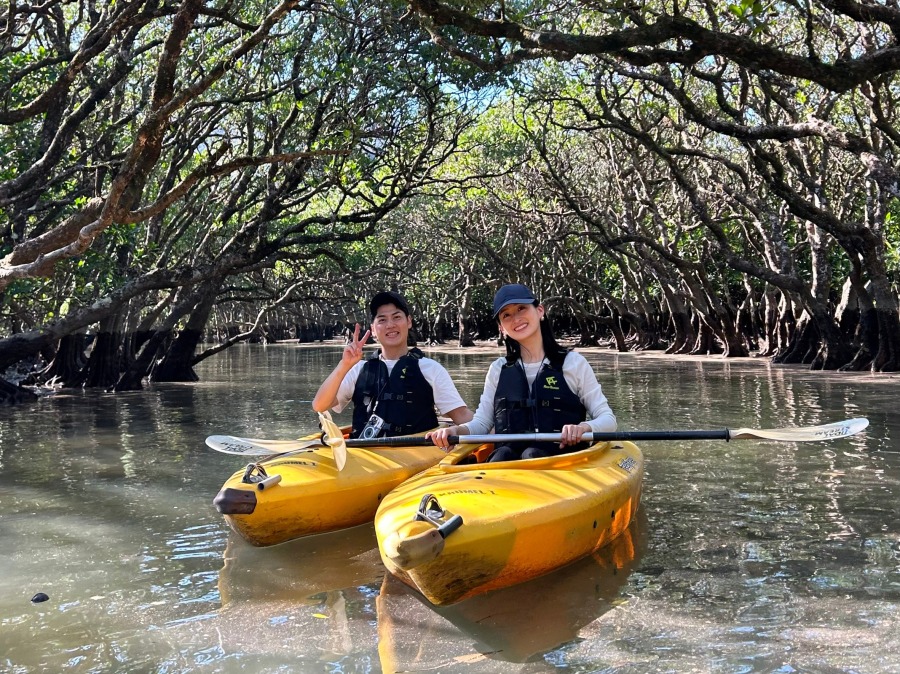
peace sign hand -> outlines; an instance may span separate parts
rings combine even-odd
[[[361,339],[359,338],[360,326],[357,322],[355,326],[353,337],[349,340],[342,354],[342,362],[351,367],[360,361],[363,356],[363,348],[370,336],[371,331],[367,330]]]

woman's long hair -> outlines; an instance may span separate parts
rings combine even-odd
[[[552,328],[550,319],[545,310],[544,318],[539,322],[542,340],[542,345],[545,352],[545,357],[550,360],[551,366],[557,369],[560,369],[566,356],[570,349],[562,346],[555,339]],[[506,347],[506,354],[507,364],[511,365],[521,357],[521,345],[515,340],[507,335],[503,337]],[[538,306],[539,302],[535,301],[533,305]]]

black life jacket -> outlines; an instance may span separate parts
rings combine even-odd
[[[518,359],[511,363],[507,362],[501,370],[494,400],[494,420],[496,433],[558,433],[564,425],[580,423],[586,419],[586,409],[579,398],[569,387],[563,374],[563,359],[555,363],[544,363],[529,390],[524,368]],[[537,443],[528,443],[530,447]]]
[[[384,425],[375,437],[385,437],[411,434],[433,429],[439,425],[434,408],[434,394],[431,386],[422,374],[418,362],[424,355],[420,350],[414,348],[398,360],[389,374],[386,365],[376,353],[365,362],[357,380],[352,400],[354,404],[351,438],[358,437],[373,413],[384,420]]]

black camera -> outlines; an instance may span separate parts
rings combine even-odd
[[[373,439],[379,436],[385,423],[383,419],[374,413],[369,419],[359,435],[363,439]]]

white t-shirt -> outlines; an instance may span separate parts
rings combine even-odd
[[[617,422],[592,368],[585,358],[577,351],[570,351],[563,362],[563,374],[567,384],[574,394],[578,396],[587,411],[586,423],[590,425],[592,432],[608,432],[617,430]],[[465,424],[470,434],[479,435],[489,433],[494,426],[494,401],[501,370],[507,361],[505,357],[501,357],[492,363],[486,377],[484,390],[473,419]],[[543,364],[549,364],[549,360],[545,358],[543,363],[539,362],[527,364],[523,363],[528,384],[531,386]]]
[[[438,415],[444,415],[453,410],[466,405],[455,386],[447,370],[439,363],[427,357],[423,357],[418,360],[420,371],[433,390],[435,409]],[[337,401],[333,408],[334,412],[339,413],[351,402],[357,380],[366,360],[365,359],[354,365],[344,378],[337,393]],[[398,360],[386,360],[379,354],[379,359],[386,364],[389,375]]]

